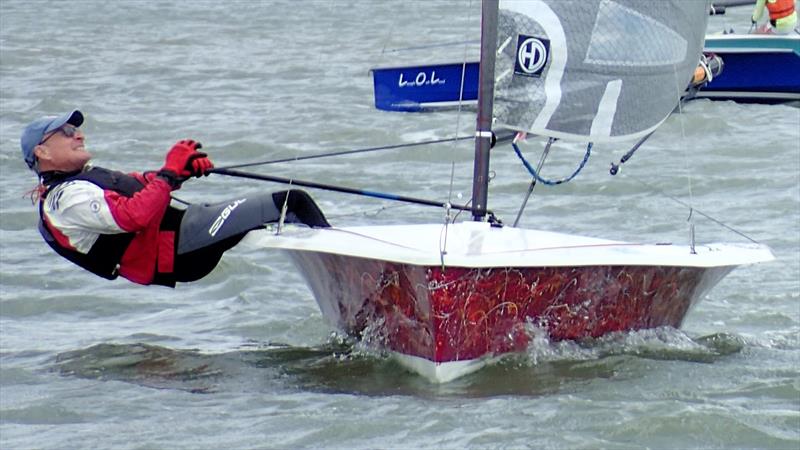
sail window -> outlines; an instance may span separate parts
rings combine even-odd
[[[680,64],[686,56],[688,44],[679,34],[661,22],[612,1],[606,0],[600,3],[585,60],[588,64],[623,66],[659,66]],[[633,40],[630,36],[637,36]]]

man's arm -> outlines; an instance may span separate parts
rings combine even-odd
[[[752,14],[751,20],[753,23],[757,23],[760,20],[765,8],[766,0],[757,0]]]
[[[159,177],[155,177],[140,191],[136,193],[131,197],[126,197],[114,191],[104,191],[104,198],[115,223],[123,230],[129,232],[137,232],[147,227],[155,220],[160,221],[170,202],[170,193],[172,189],[167,181]]]

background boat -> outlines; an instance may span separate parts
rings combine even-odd
[[[777,103],[800,101],[800,34],[787,36],[747,34],[711,34],[706,36],[704,52],[718,56],[725,63],[721,74],[690,93],[689,98],[704,98],[759,103]],[[476,60],[463,63],[431,64],[371,68],[375,107],[380,110],[408,112],[464,106],[475,106],[477,98],[477,86],[478,64]]]
[[[696,91],[695,97],[719,100],[734,100],[739,102],[772,103],[795,102],[800,101],[800,35],[716,34],[706,36],[705,51],[713,53],[721,57],[724,62],[724,69],[720,75]]]

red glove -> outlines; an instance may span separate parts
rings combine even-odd
[[[177,178],[184,179],[193,176],[199,177],[205,174],[208,169],[213,168],[213,163],[207,158],[207,154],[198,151],[203,145],[192,140],[181,140],[175,144],[167,154],[165,164],[162,168],[162,171],[169,171],[175,174]]]
[[[193,176],[197,177],[204,176],[208,175],[207,171],[213,168],[214,164],[205,156],[192,160],[191,165],[192,169],[191,170]],[[200,155],[204,155],[204,153],[197,153]],[[200,144],[198,144],[198,148],[200,148]]]

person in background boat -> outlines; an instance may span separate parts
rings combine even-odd
[[[198,141],[180,140],[167,152],[164,164],[159,171],[126,173],[92,166],[82,130],[84,116],[79,110],[74,110],[63,115],[43,117],[31,122],[24,130],[21,137],[22,155],[29,168],[38,175],[40,183],[33,193],[38,200],[39,230],[46,242],[60,255],[89,271],[107,279],[114,279],[119,275],[133,282],[145,285],[153,284],[174,287],[177,282],[195,281],[205,276],[215,268],[223,253],[238,243],[248,232],[280,219],[282,208],[286,210],[285,221],[320,227],[330,226],[319,208],[306,192],[295,190],[255,195],[213,204],[193,204],[181,209],[170,205],[171,194],[190,178],[207,175],[213,164]]]
[[[757,0],[751,19],[753,25],[755,26],[761,18],[766,8],[769,14],[769,23],[757,29],[757,33],[766,34],[784,34],[797,33],[797,23],[798,19],[795,4],[795,0]]]

